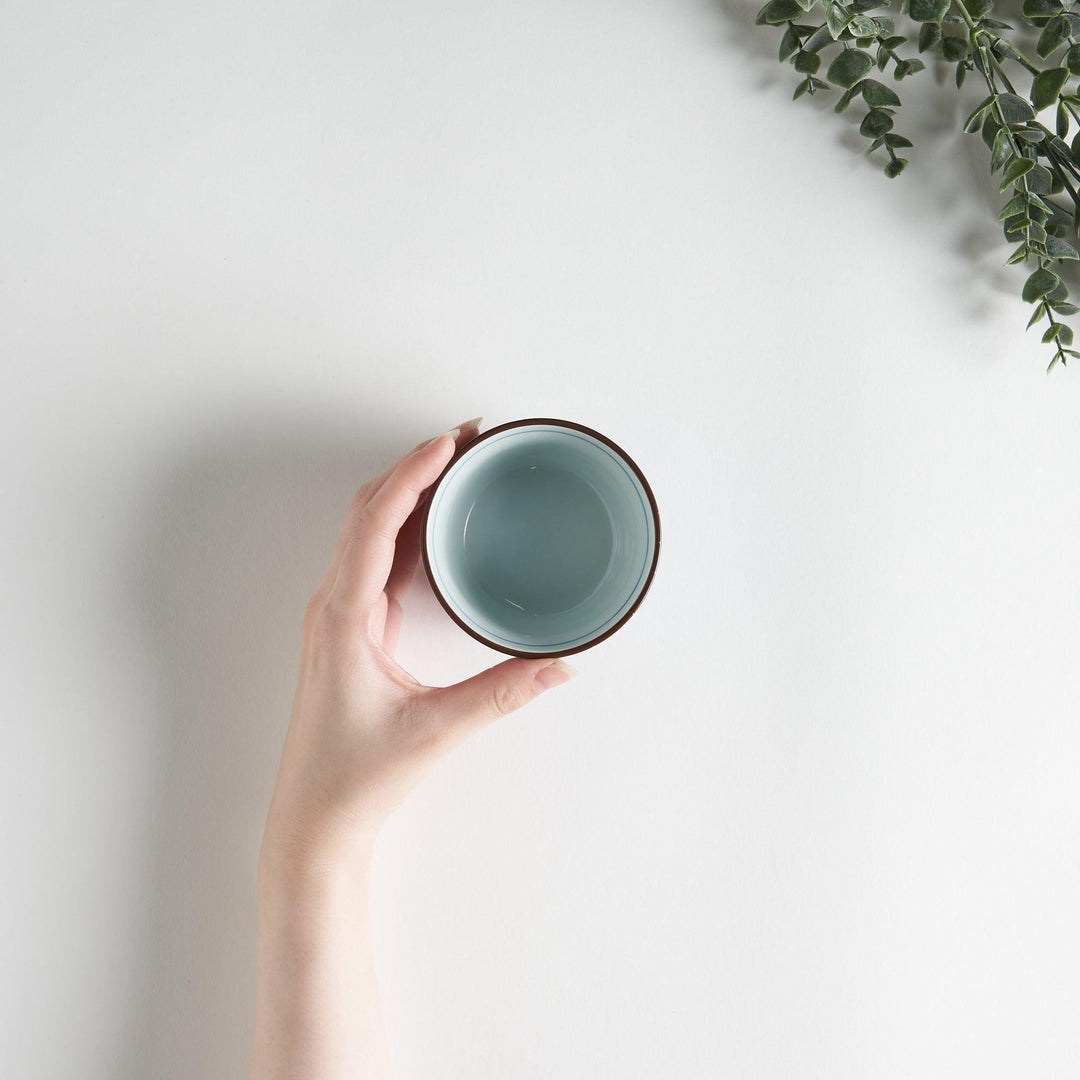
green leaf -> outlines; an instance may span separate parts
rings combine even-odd
[[[1018,216],[1007,218],[1003,224],[1003,232],[1006,240],[1011,241],[1017,240],[1022,237],[1026,240],[1030,239],[1025,235],[1025,231],[1031,224],[1030,219],[1023,215],[1016,215]]]
[[[1070,47],[1064,57],[1064,65],[1069,68],[1070,72],[1074,75],[1080,74],[1080,43]]]
[[[1060,0],[1024,0],[1023,9],[1023,14],[1028,17],[1050,16],[1058,13],[1061,9]]]
[[[1012,146],[1007,129],[1002,128],[997,131],[993,144],[990,168],[993,175],[1013,156]]]
[[[905,137],[894,132],[889,132],[883,136],[886,145],[892,149],[909,148],[913,146],[913,143]]]
[[[758,13],[758,22],[763,22],[772,25],[779,25],[797,19],[804,11],[795,0],[770,0]]]
[[[1063,103],[1059,102],[1055,115],[1055,130],[1058,137],[1063,138],[1068,134],[1070,123],[1069,115]]]
[[[885,176],[891,179],[899,176],[904,170],[908,163],[907,159],[900,158],[896,158],[889,161],[884,167],[884,172]]]
[[[796,100],[808,92],[811,88],[811,77],[808,76],[797,85],[793,94],[793,100]]]
[[[977,19],[981,18],[989,13],[993,8],[993,0],[966,0],[965,5],[970,15]]]
[[[1080,260],[1080,253],[1070,242],[1055,236],[1048,236],[1045,244],[1048,257],[1063,260]]]
[[[1033,303],[1047,296],[1061,284],[1061,280],[1058,275],[1045,268],[1039,268],[1030,275],[1023,286],[1022,297],[1026,302]]]
[[[1052,303],[1051,306],[1056,313],[1067,316],[1075,315],[1080,312],[1080,307],[1067,302]]]
[[[825,6],[826,24],[834,39],[838,39],[852,16],[846,13],[840,5],[827,3]]]
[[[845,49],[836,56],[831,63],[826,73],[826,79],[835,85],[850,88],[867,74],[873,66],[873,61],[867,53],[851,49]]]
[[[1037,111],[1048,107],[1056,102],[1059,94],[1069,77],[1069,70],[1063,66],[1042,71],[1034,78],[1031,89],[1030,98]]]
[[[924,62],[916,58],[912,58],[904,60],[897,64],[894,73],[894,78],[898,81],[925,68]]]
[[[1069,20],[1059,16],[1051,20],[1045,27],[1037,42],[1036,51],[1040,58],[1045,59],[1065,42],[1071,30]]]
[[[803,43],[803,50],[809,52],[819,52],[825,45],[834,43],[831,33],[826,25],[822,25],[815,30]]]
[[[782,38],[779,48],[779,58],[781,62],[785,62],[800,49],[800,38],[793,26],[789,26]]]
[[[1000,189],[1002,191],[1023,177],[1035,167],[1035,163],[1032,159],[1026,158],[1016,158],[1006,167]]]
[[[1053,186],[1053,175],[1048,168],[1036,163],[1026,176],[1026,185],[1028,190],[1033,193],[1044,194],[1050,193]]]
[[[1046,130],[1040,127],[1019,127],[1012,129],[1014,136],[1025,143],[1030,144],[1036,144],[1041,143],[1047,134]]]
[[[1069,290],[1063,281],[1059,279],[1057,283],[1051,291],[1047,294],[1047,298],[1051,303],[1064,301],[1069,296]]]
[[[911,18],[919,22],[940,22],[950,7],[950,0],[910,0],[908,10]]]
[[[871,109],[865,116],[860,126],[860,133],[865,137],[873,139],[882,137],[891,130],[894,124],[892,116],[886,111],[879,109]]]
[[[1062,138],[1052,135],[1049,140],[1051,145],[1056,152],[1064,157],[1067,162],[1073,162],[1073,153],[1071,147]]]
[[[1045,225],[1048,219],[1048,214],[1029,203],[1027,211],[1027,215],[1033,222],[1037,223],[1041,226]]]
[[[981,131],[981,136],[987,148],[992,150],[996,137],[997,132],[1001,126],[991,110],[985,115]]]
[[[1009,125],[1023,123],[1035,119],[1035,113],[1030,104],[1024,99],[1014,94],[999,94],[997,98],[997,105],[1005,124]]]
[[[944,58],[948,61],[954,63],[966,59],[969,54],[969,45],[964,39],[954,36],[947,36],[943,38],[941,51]]]
[[[873,38],[877,36],[879,32],[879,28],[876,22],[867,16],[856,14],[850,20],[847,25],[847,28],[855,37],[862,38],[868,37]]]
[[[1006,265],[1012,265],[1026,260],[1028,256],[1028,250],[1026,243],[1022,243],[1010,256],[1006,261]]]
[[[821,56],[816,53],[809,53],[801,50],[796,56],[794,62],[794,66],[795,70],[803,74],[813,74],[817,72],[821,65]]]
[[[918,52],[924,52],[932,49],[940,43],[942,39],[942,32],[940,23],[934,22],[927,22],[922,25],[918,40]]]
[[[898,107],[902,104],[899,96],[889,87],[873,79],[865,79],[859,84],[864,101],[871,107]]]
[[[1029,329],[1043,318],[1047,313],[1047,305],[1044,300],[1036,306],[1030,319],[1025,329]]]
[[[834,111],[839,114],[845,111],[850,104],[857,92],[856,88],[851,88],[842,94],[834,107]]]
[[[1002,209],[998,216],[998,221],[1003,221],[1008,218],[1020,214],[1025,214],[1027,211],[1027,201],[1023,193],[1017,193],[1010,199]]]
[[[1042,337],[1042,343],[1048,343],[1056,339],[1061,345],[1071,345],[1073,342],[1073,331],[1067,324],[1061,323],[1053,323],[1044,333]]]
[[[1042,130],[1035,131],[1027,127],[1015,127],[1011,129],[1014,138],[1023,144],[1028,146],[1040,144],[1047,133]]]
[[[991,106],[993,102],[993,95],[986,98],[974,109],[965,122],[964,127],[965,132],[972,133],[978,129],[986,112]]]

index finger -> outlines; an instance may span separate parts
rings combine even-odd
[[[365,504],[379,490],[403,459],[399,459],[382,472],[379,476],[365,483],[355,494],[348,514],[339,531],[329,563],[315,594],[327,598],[337,576],[341,558],[354,527],[356,516]],[[463,422],[459,427],[460,434],[458,440],[461,445],[468,442],[479,433],[479,424],[483,417],[478,417]],[[430,443],[431,439],[425,439],[415,445],[409,453],[413,454],[421,450]],[[392,584],[393,573],[388,584]]]
[[[398,533],[418,504],[423,493],[441,474],[456,450],[456,439],[460,429],[455,429],[430,441],[401,460],[378,490],[360,509],[345,545],[330,596],[348,610],[360,611],[375,601],[386,586],[393,564]]]

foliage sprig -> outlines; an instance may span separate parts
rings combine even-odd
[[[1045,323],[1042,340],[1054,350],[1047,371],[1075,356],[1073,328],[1059,318],[1079,313],[1057,268],[1062,262],[1080,259],[1076,238],[1080,233],[1080,55],[1080,11],[1073,11],[1072,0],[1023,0],[1024,22],[1039,32],[1033,61],[1008,35],[1015,33],[1011,24],[992,18],[993,0],[769,0],[757,13],[757,22],[784,28],[778,59],[791,64],[801,76],[792,97],[839,90],[835,111],[841,114],[858,98],[865,107],[858,130],[868,140],[867,153],[885,150],[884,175],[897,178],[909,162],[896,151],[913,147],[910,140],[893,129],[902,101],[894,89],[869,75],[890,69],[896,82],[925,69],[924,61],[910,54],[910,37],[897,31],[893,15],[869,13],[890,8],[917,28],[916,51],[935,55],[955,68],[954,82],[958,90],[970,74],[984,84],[986,96],[965,120],[964,132],[979,133],[987,148],[991,175],[999,174],[1004,204],[999,215],[1005,239],[1015,246],[1005,262],[1029,267],[1021,297],[1035,308],[1028,326]],[[1053,131],[1039,118],[1052,113]]]

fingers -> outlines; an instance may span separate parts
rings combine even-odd
[[[421,507],[416,507],[398,533],[393,562],[385,587],[389,602],[388,615],[393,610],[395,600],[400,610],[418,564],[421,548]],[[470,442],[480,433],[478,427],[481,417],[463,423],[456,441],[458,450]]]
[[[421,511],[418,507],[410,515],[398,534],[393,561],[385,586],[388,598],[401,604],[415,573],[421,549],[421,534],[420,527]]]
[[[567,682],[577,674],[577,670],[563,660],[514,658],[503,662],[462,682],[444,687],[427,688],[417,700],[417,707],[424,712],[428,727],[455,743],[494,721],[521,708],[537,698],[546,690]]]
[[[350,531],[341,555],[337,575],[331,590],[331,598],[347,610],[361,611],[373,602],[386,585],[393,565],[398,534],[416,507],[423,492],[436,480],[455,452],[459,430],[455,430],[436,438],[408,455],[395,466],[383,484],[351,516]]]
[[[356,527],[356,519],[361,509],[385,483],[393,473],[408,457],[417,453],[430,443],[430,438],[417,443],[405,457],[392,464],[378,476],[366,482],[355,494],[348,514],[339,533],[327,570],[316,592],[320,594],[328,594],[337,577],[343,553]],[[456,441],[458,447],[463,446],[478,435],[480,417],[462,423],[458,428],[459,434]]]

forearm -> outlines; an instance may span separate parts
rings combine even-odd
[[[268,836],[259,858],[256,1017],[250,1080],[383,1080],[391,1075],[371,947],[369,903],[370,850],[336,858],[315,859],[282,849]]]

